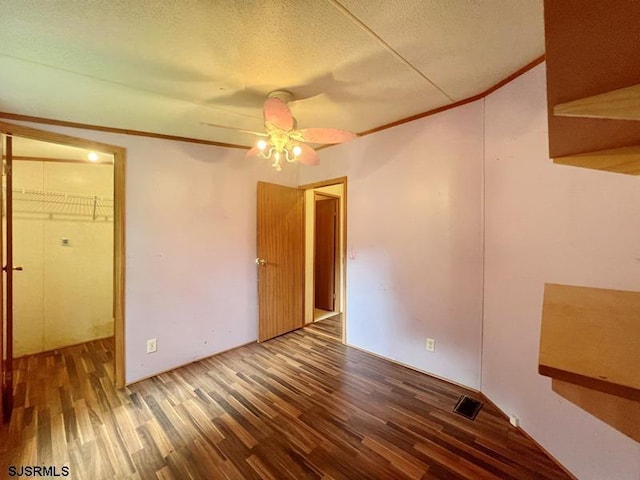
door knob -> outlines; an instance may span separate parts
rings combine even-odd
[[[12,270],[17,271],[21,271],[23,270],[23,266],[21,265],[14,265],[12,268]],[[7,271],[7,267],[6,264],[3,268],[4,271]]]
[[[256,264],[262,266],[266,266],[266,260],[258,258],[256,258]]]

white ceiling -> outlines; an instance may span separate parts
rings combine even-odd
[[[201,121],[252,130],[262,129],[261,106],[268,92],[282,88],[292,91],[296,100],[290,105],[299,127],[332,127],[362,132],[473,96],[484,91],[544,53],[543,0],[179,0],[55,0],[14,0],[1,2],[0,29],[0,111],[80,123],[245,145],[255,141],[250,135],[204,126]]]

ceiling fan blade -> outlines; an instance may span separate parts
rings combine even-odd
[[[305,129],[301,129],[297,131],[306,142],[321,144],[333,144],[342,143],[356,138],[356,134],[349,131],[330,128],[307,128]]]
[[[303,143],[299,144],[302,151],[297,157],[297,161],[301,164],[305,165],[314,166],[319,164],[319,158],[317,154],[314,149]]]
[[[201,124],[206,125],[212,127],[230,130],[243,133],[266,137],[269,135],[263,132],[257,132],[238,128],[226,126],[205,122],[201,122]]]
[[[254,146],[248,150],[246,154],[246,158],[251,158],[256,157],[259,153],[260,151],[257,146]]]
[[[265,101],[263,109],[265,124],[270,124],[279,129],[287,131],[292,129],[294,125],[294,120],[288,106],[284,102],[277,98],[270,98]]]

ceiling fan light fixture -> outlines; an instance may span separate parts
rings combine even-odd
[[[272,144],[278,142],[269,142],[262,139],[256,146],[257,150],[256,154],[265,159],[269,160],[273,160],[272,165],[277,171],[281,171],[282,165],[285,161],[288,163],[296,163],[303,151],[302,147],[298,145],[291,146],[289,145],[284,146]]]
[[[295,119],[287,105],[294,98],[290,91],[282,90],[277,90],[270,93],[263,106],[263,113],[265,133],[257,132],[207,123],[207,125],[220,128],[226,128],[263,137],[247,153],[246,157],[253,157],[258,156],[268,160],[272,160],[272,166],[279,172],[284,162],[291,163],[297,163],[307,166],[313,166],[319,163],[318,156],[313,147],[307,144],[338,144],[354,139],[357,135],[349,131],[332,128],[311,128],[297,129]]]
[[[281,154],[278,150],[274,152],[274,148],[272,146],[269,153],[269,157],[273,152],[273,156],[274,160],[272,164],[272,165],[276,170],[277,171],[281,171],[282,167],[281,166]]]

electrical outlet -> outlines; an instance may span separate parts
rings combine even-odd
[[[429,338],[427,338],[425,347],[427,351],[432,352],[436,351],[435,350],[435,339]]]
[[[155,339],[151,339],[147,340],[147,353],[153,353],[157,351],[157,339],[153,338]]]

